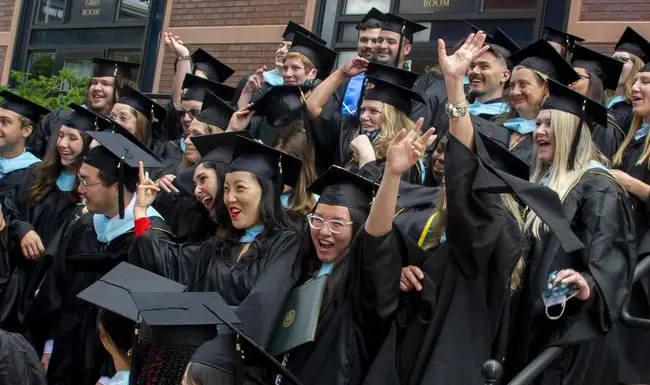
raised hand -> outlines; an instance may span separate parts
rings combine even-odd
[[[241,109],[233,114],[230,119],[226,132],[235,132],[244,130],[248,125],[252,117],[256,112],[249,108],[254,104],[249,104],[249,105]]]
[[[421,117],[417,122],[415,127],[410,133],[406,134],[406,129],[402,129],[396,136],[391,143],[388,148],[386,156],[386,169],[394,175],[399,176],[413,166],[422,156],[430,137],[434,134],[435,129],[431,128],[418,139],[418,132],[420,132],[424,120]]]
[[[136,199],[134,211],[137,207],[137,209],[146,211],[147,208],[152,205],[160,189],[149,177],[149,173],[144,171],[143,163],[139,161],[139,181],[136,192]]]
[[[263,75],[263,71],[264,72],[268,70],[265,64],[263,67],[258,69],[251,75],[247,81],[243,91],[252,94],[259,90],[265,82]]]
[[[466,75],[471,63],[488,50],[490,46],[484,46],[486,34],[482,31],[470,35],[462,46],[452,56],[447,56],[445,42],[441,39],[438,40],[438,46],[439,66],[444,76],[448,78],[450,77],[461,78]]]
[[[349,60],[344,66],[342,70],[346,77],[353,77],[363,72],[367,71],[368,64],[368,60],[360,57],[356,57]]]
[[[166,46],[178,57],[181,57],[189,55],[189,50],[184,45],[182,41],[179,36],[175,36],[168,32],[164,32],[164,38]]]
[[[178,190],[173,184],[173,182],[176,177],[175,175],[171,174],[166,174],[168,175],[161,176],[154,184],[163,190],[168,193],[172,193],[173,192],[177,194]]]

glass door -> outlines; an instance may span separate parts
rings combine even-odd
[[[104,50],[86,50],[82,51],[76,50],[61,50],[56,54],[55,65],[56,71],[66,68],[76,73],[80,77],[92,77],[93,71],[93,66],[92,57],[104,57]],[[64,84],[62,88],[63,92],[69,90],[69,84]]]

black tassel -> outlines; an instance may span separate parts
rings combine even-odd
[[[280,155],[280,157],[278,161],[278,168],[276,176],[276,196],[279,201],[280,197],[284,190],[284,185],[282,173],[282,155]]]
[[[118,203],[119,215],[120,219],[124,219],[124,191],[123,193],[124,187],[124,166],[123,162],[125,158],[123,156],[118,165]]]
[[[586,99],[583,102],[582,112],[579,121],[577,129],[572,142],[571,149],[569,156],[569,166],[571,170],[576,170],[578,165],[576,160],[578,147],[580,139],[582,133],[582,129],[585,119],[584,120],[585,113]]]
[[[137,366],[137,362],[139,354],[140,347],[139,332],[140,323],[138,322],[135,327],[134,334],[132,339],[132,343],[130,368],[130,372],[129,385],[137,385],[137,379],[138,375]]]
[[[243,385],[245,373],[244,368],[244,358],[245,358],[240,339],[239,335],[237,333],[236,340],[236,350],[237,354],[239,354],[241,359],[238,359],[235,365],[235,385]]]
[[[400,58],[402,50],[403,40],[404,31],[406,26],[406,24],[404,23],[401,30],[399,44],[396,58],[395,59],[394,65],[396,68],[400,68],[399,65]]]

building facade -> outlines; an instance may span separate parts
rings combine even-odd
[[[35,76],[52,74],[63,68],[70,68],[85,76],[90,74],[92,56],[141,62],[139,80],[142,90],[149,92],[169,92],[172,84],[174,56],[162,43],[162,32],[168,31],[178,36],[192,50],[200,46],[238,71],[231,79],[235,82],[244,74],[264,65],[273,66],[275,50],[287,20],[293,20],[316,32],[340,53],[339,63],[343,63],[356,53],[356,24],[371,7],[393,12],[428,26],[428,30],[416,35],[411,58],[413,71],[420,72],[434,60],[438,37],[452,42],[461,39],[468,31],[462,20],[467,20],[486,30],[498,26],[523,46],[537,39],[541,25],[551,25],[587,39],[589,45],[605,53],[611,53],[615,42],[628,24],[650,39],[650,3],[646,0],[0,0],[0,81],[6,85],[11,70],[31,73]]]

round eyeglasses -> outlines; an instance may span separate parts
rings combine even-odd
[[[354,223],[352,221],[346,222],[338,220],[327,220],[315,214],[308,214],[307,217],[309,224],[312,229],[319,230],[323,229],[326,224],[331,232],[337,234],[343,232],[344,228]]]

